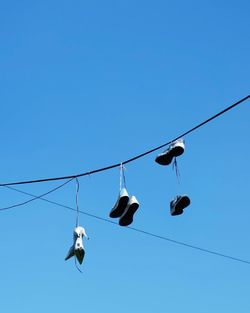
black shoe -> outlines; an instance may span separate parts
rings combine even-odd
[[[125,210],[119,221],[119,225],[122,226],[126,226],[130,225],[133,221],[133,218],[134,214],[137,210],[139,208],[139,204],[135,196],[132,196],[129,201]]]
[[[117,200],[114,206],[109,215],[112,219],[113,218],[121,217],[125,210],[129,201],[129,196],[127,191],[124,187],[120,192]]]
[[[155,162],[156,162],[161,165],[168,165],[172,163],[173,158],[179,156],[184,153],[185,148],[184,141],[183,139],[178,139],[171,144],[167,150],[161,153],[156,157]]]
[[[184,196],[176,196],[175,199],[170,202],[170,212],[172,216],[178,215],[182,214],[184,209],[188,206],[189,206],[191,201],[187,195],[182,195]]]

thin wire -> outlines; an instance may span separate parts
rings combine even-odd
[[[195,249],[195,250],[214,255],[232,260],[250,265],[250,261],[228,255],[218,252],[193,245],[180,241],[175,240],[167,237],[159,235],[133,227],[127,226],[126,229],[132,230],[139,233],[159,239],[173,243],[182,246],[186,246],[184,247]],[[89,213],[84,211],[79,210],[79,213],[83,214],[90,217],[115,225],[120,227],[119,224],[111,220],[95,215]],[[72,211],[76,211],[77,210],[73,208],[63,204],[40,197],[39,199],[55,205],[61,207],[65,208]],[[39,198],[34,195],[9,186],[4,186],[7,188],[15,191],[21,193],[28,195],[32,197]]]
[[[128,227],[128,228],[137,232],[143,233],[143,234],[147,235],[160,239],[177,244],[183,246],[201,251],[207,253],[219,256],[225,258],[240,262],[250,265],[250,261],[249,261],[224,254],[210,250],[197,246],[196,246],[179,241],[171,239],[167,237],[159,235],[152,233],[139,229],[131,227]]]
[[[24,202],[19,203],[17,204],[2,208],[0,208],[0,211],[3,211],[13,209],[13,208],[28,204],[29,203],[34,201],[38,199],[40,199],[45,196],[52,193],[53,192],[63,187],[71,181],[73,180],[71,179],[58,186],[41,195],[37,196],[33,196],[33,198],[28,200]],[[10,188],[9,186],[5,186],[5,187]]]
[[[79,190],[80,186],[78,178],[76,176],[75,180],[76,178],[76,213],[77,211],[76,219],[76,227],[80,226],[79,225],[79,209],[78,198]]]
[[[164,147],[169,145],[172,142],[182,137],[184,137],[194,131],[215,119],[221,115],[232,109],[240,104],[250,98],[250,94],[235,103],[216,114],[204,121],[187,131],[178,136],[170,141],[150,150],[147,151],[143,153],[133,157],[123,162],[122,161],[123,165],[134,161],[160,149]],[[48,178],[32,180],[24,181],[20,181],[0,184],[0,186],[9,186],[25,184],[29,184],[36,183],[53,181],[71,179],[78,177],[82,177],[88,175],[109,170],[120,166],[121,163],[117,163],[112,165],[97,169],[86,172],[73,175],[57,177]]]
[[[58,203],[51,200],[50,200],[43,198],[39,198],[40,200],[45,201],[48,203],[54,204],[54,205],[62,207],[72,211],[76,212],[76,209],[63,204]],[[26,195],[37,198],[37,197],[32,194],[18,189],[14,187],[8,186],[4,186],[4,187]],[[104,219],[100,217],[83,211],[79,210],[79,214],[80,213],[87,215],[87,216],[102,220]],[[106,219],[106,221],[112,223],[117,224],[110,220]]]

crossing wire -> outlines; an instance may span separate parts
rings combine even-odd
[[[61,180],[72,179],[89,175],[97,174],[95,173],[106,171],[120,166],[121,163],[124,165],[134,161],[145,156],[162,148],[169,145],[172,142],[182,137],[184,137],[194,131],[215,119],[242,103],[250,98],[250,95],[249,95],[229,106],[223,110],[204,121],[187,131],[181,134],[177,137],[168,142],[161,145],[145,152],[141,154],[135,156],[122,162],[120,162],[112,165],[97,169],[92,170],[87,172],[81,173],[74,175],[55,177],[41,179],[22,181],[13,182],[5,183],[0,184],[0,186],[9,186],[27,184],[39,183],[43,182],[56,181]]]
[[[0,211],[4,211],[12,209],[16,207],[22,206],[34,201],[43,197],[63,187],[71,181],[74,180],[72,179],[74,178],[70,179],[56,187],[46,192],[41,195],[37,196],[33,196],[33,198],[26,201],[9,206],[1,208],[0,207]],[[8,188],[10,186],[3,186]]]
[[[197,250],[198,251],[217,256],[235,261],[243,263],[250,265],[250,261],[239,258],[229,255],[225,254],[201,247],[193,245],[180,241],[175,240],[165,236],[159,235],[140,229],[129,226],[127,226],[126,229],[134,231],[149,236],[172,243],[178,245]],[[7,188],[15,191],[32,197],[36,199],[39,199],[48,203],[73,211],[77,211],[76,209],[66,205],[58,203],[59,202],[52,201],[42,197],[43,196],[36,196],[32,194],[13,187],[8,186],[4,186]],[[96,215],[80,210],[78,212],[87,216],[112,224],[116,225],[120,227],[119,224],[111,220],[106,219]]]

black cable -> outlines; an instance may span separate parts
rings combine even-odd
[[[207,253],[225,258],[232,260],[250,265],[250,261],[238,258],[218,252],[217,252],[207,249],[189,244],[179,241],[163,236],[159,235],[133,227],[127,226],[126,229],[132,230],[149,236],[163,240],[179,245],[194,249],[202,252]],[[77,211],[76,209],[44,198],[42,198],[42,196],[38,197],[34,195],[9,186],[4,186],[7,188],[30,196],[36,198],[34,199],[39,199],[58,206],[68,209],[72,211]],[[116,225],[120,227],[120,225],[114,221],[110,220],[79,210],[79,213],[92,217],[96,219]]]
[[[187,135],[192,132],[208,123],[221,115],[232,109],[241,103],[245,101],[250,98],[250,94],[235,103],[216,114],[201,123],[187,131],[175,138],[170,141],[150,150],[122,162],[123,165],[134,161],[160,149],[168,145],[172,142],[178,139]],[[49,178],[40,179],[25,181],[13,182],[0,184],[0,186],[8,186],[26,184],[54,181],[60,180],[71,179],[88,175],[91,175],[100,172],[109,170],[120,166],[121,162],[105,167],[78,174],[74,175],[65,176]]]
[[[0,211],[10,210],[10,209],[24,205],[34,201],[38,199],[40,199],[45,196],[63,187],[70,182],[73,178],[69,180],[68,180],[62,184],[58,186],[39,196],[34,196],[32,195],[33,198],[24,202],[19,203],[17,204],[2,208],[0,208]],[[30,194],[23,192],[22,193],[32,196]],[[10,188],[12,188],[8,186],[6,186],[4,187]]]
[[[76,211],[76,209],[63,204],[58,203],[41,197],[36,197],[36,196],[32,194],[15,188],[10,186],[4,186],[4,187],[18,192],[35,198],[35,199],[39,199],[55,205],[68,209],[74,211]],[[80,210],[78,211],[82,214],[88,215],[87,216],[91,217],[108,222],[114,224],[118,224],[110,220],[103,218],[100,217]]]
[[[250,265],[250,261],[238,258],[228,255],[217,252],[203,248],[189,244],[171,239],[164,236],[157,235],[146,231],[131,227],[129,227],[129,229],[157,238],[174,243],[180,245],[190,248],[194,249],[207,253],[230,259],[236,261],[248,264],[249,265]]]

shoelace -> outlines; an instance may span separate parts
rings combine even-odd
[[[79,225],[79,210],[78,197],[80,186],[78,178],[74,178],[76,179],[76,195],[75,199],[76,203],[76,227],[80,226]]]
[[[180,172],[178,166],[177,159],[178,158],[174,157],[174,161],[172,167],[175,172],[177,179],[177,180],[180,185],[180,177],[181,179]]]
[[[126,188],[126,181],[125,174],[124,172],[125,168],[122,162],[120,165],[120,192],[122,189],[122,187]]]
[[[83,273],[78,265],[76,259],[76,255],[74,258],[75,263],[74,261],[76,269],[82,274],[83,274]]]

